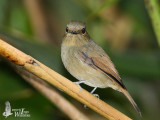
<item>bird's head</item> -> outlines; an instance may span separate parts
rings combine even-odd
[[[78,21],[71,21],[71,22],[67,24],[66,30],[63,41],[67,43],[66,44],[70,45],[74,46],[72,45],[78,46],[82,45],[86,43],[90,40],[90,38],[86,30],[86,28],[85,23]]]

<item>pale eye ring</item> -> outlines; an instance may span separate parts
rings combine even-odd
[[[66,32],[68,32],[68,27],[66,27]]]
[[[83,35],[86,31],[85,28],[83,28],[82,31]]]

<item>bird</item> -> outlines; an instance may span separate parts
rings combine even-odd
[[[120,92],[122,92],[131,103],[140,116],[141,116],[141,112],[139,108],[129,93],[124,85],[120,76],[109,56],[107,54],[97,43],[93,41],[86,30],[86,27],[84,22],[74,20],[68,23],[62,40],[61,47],[61,58],[65,68],[66,68],[69,73],[77,79],[79,80],[79,81],[75,83],[79,85],[82,83],[95,88],[91,91],[92,95],[96,89],[99,88],[107,88],[109,87]],[[99,96],[96,93],[95,96]]]

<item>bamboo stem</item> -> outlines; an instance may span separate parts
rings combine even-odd
[[[12,62],[18,65],[19,65],[23,66],[26,70],[32,73],[45,81],[46,81],[59,89],[63,90],[66,93],[76,99],[82,103],[86,105],[98,113],[110,120],[131,120],[131,119],[114,108],[101,100],[97,98],[85,90],[83,88],[80,92],[80,88],[76,84],[72,83],[72,82],[56,72],[52,70],[35,59],[28,55],[24,53],[5,42],[0,39],[0,55],[1,55],[7,58]]]
[[[23,66],[20,66],[13,64],[12,65],[21,76],[34,87],[39,91],[47,98],[56,106],[67,115],[70,119],[75,120],[88,120],[90,119],[86,116],[75,107],[68,101],[63,97],[54,89],[44,81],[38,77],[32,74],[26,70],[25,70]]]

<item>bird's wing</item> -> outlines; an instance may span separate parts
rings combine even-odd
[[[122,88],[121,91],[129,100],[132,104],[136,110],[140,115],[141,117],[141,112],[137,105],[136,104],[133,99],[130,95],[122,82],[122,81],[115,67],[114,66],[114,65],[106,53],[97,45],[96,45],[93,43],[92,45],[95,47],[90,46],[84,47],[81,49],[76,53],[78,58],[83,62],[84,62],[88,65],[97,70],[101,72],[111,79],[113,81],[117,83]]]
[[[97,53],[91,54],[89,54],[93,52],[86,51],[88,52],[82,50],[78,51],[77,55],[81,61],[85,62],[87,64],[93,68],[101,72],[111,79],[112,80],[116,82],[118,84],[123,88],[125,88],[124,84],[123,84],[121,79],[115,67],[114,66],[114,65],[110,59],[104,52],[105,51],[101,51],[103,52],[103,55],[98,55],[97,51],[94,51]]]

